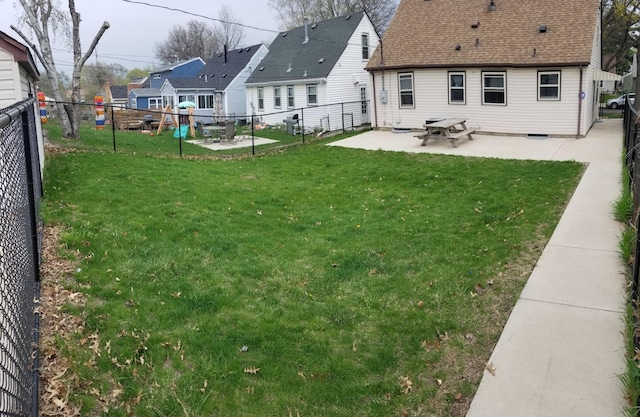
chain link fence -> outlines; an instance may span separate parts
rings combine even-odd
[[[38,416],[38,352],[37,348],[39,319],[37,309],[37,302],[39,295],[39,272],[42,224],[39,219],[38,208],[42,194],[42,188],[35,114],[34,99],[28,99],[13,106],[0,110],[0,416]]]
[[[104,104],[104,111],[96,112],[96,106],[91,103],[59,103],[73,110],[80,122],[79,140],[59,143],[64,146],[106,151],[110,150],[117,151],[156,154],[205,155],[215,151],[243,147],[245,153],[255,154],[295,144],[301,144],[331,135],[350,132],[371,126],[371,110],[368,98],[363,100],[297,108],[286,108],[271,113],[257,108],[253,114],[233,114],[215,115],[211,109],[169,107],[148,109],[132,108],[116,104]],[[49,129],[58,124],[55,108],[58,102],[48,101]],[[231,122],[235,127],[236,133],[235,140],[230,141],[222,140],[226,127]],[[267,147],[259,139],[272,139]],[[216,145],[238,145],[231,147],[221,147]],[[52,134],[52,139],[61,134]],[[262,146],[257,151],[255,146]]]

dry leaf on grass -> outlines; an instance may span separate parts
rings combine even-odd
[[[245,367],[243,371],[245,373],[255,375],[260,371],[260,368],[255,367],[251,366],[253,367]]]
[[[399,382],[400,385],[404,394],[408,394],[412,392],[413,388],[413,384],[409,377],[410,376],[401,376]]]

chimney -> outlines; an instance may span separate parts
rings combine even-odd
[[[127,96],[131,91],[132,90],[138,88],[142,88],[142,83],[128,83],[127,86]]]
[[[226,43],[224,46],[224,62],[226,65],[227,61],[227,55],[228,49]]]
[[[305,44],[309,42],[308,29],[308,17],[305,16],[304,19],[305,37],[303,44]]]

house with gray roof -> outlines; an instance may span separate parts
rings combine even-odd
[[[245,82],[251,73],[252,69],[258,65],[268,52],[267,47],[262,44],[249,46],[215,54],[196,75],[191,77],[169,77],[164,81],[160,90],[163,102],[173,106],[184,101],[189,101],[196,104],[194,112],[196,119],[206,123],[211,121],[228,119],[232,120],[241,119],[246,119],[246,101]]]
[[[269,52],[262,61],[253,71],[246,83],[247,95],[247,114],[252,114],[267,124],[276,124],[295,115],[304,120],[305,127],[333,130],[369,123],[371,87],[368,74],[364,69],[380,38],[365,11],[349,15],[317,22],[309,22],[303,26],[279,33],[269,48]]]
[[[129,91],[129,107],[141,109],[156,109],[165,108],[169,102],[163,102],[160,92],[161,87],[167,78],[190,78],[196,76],[200,70],[204,67],[205,63],[200,57],[190,59],[181,61],[157,68],[151,71],[150,75],[141,88],[135,88]]]
[[[367,66],[375,89],[373,126],[382,129],[424,129],[425,120],[436,118],[465,118],[468,126],[479,127],[479,132],[520,135],[583,137],[598,117],[598,81],[610,79],[612,75],[601,71],[601,1],[595,0],[469,0],[462,3],[449,0],[401,0],[395,15]]]
[[[127,85],[112,85],[108,84],[106,102],[112,104],[116,107],[126,107],[128,103],[128,90]]]

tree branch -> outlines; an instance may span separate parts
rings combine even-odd
[[[84,64],[89,58],[92,54],[99,41],[105,32],[110,26],[109,22],[105,21],[101,27],[98,31],[89,47],[85,53],[85,54],[81,59],[81,65],[85,65]]]
[[[42,64],[47,72],[51,70],[49,66],[40,52],[32,42],[16,27],[12,25],[9,27],[18,34],[33,51],[36,55],[38,59]]]

